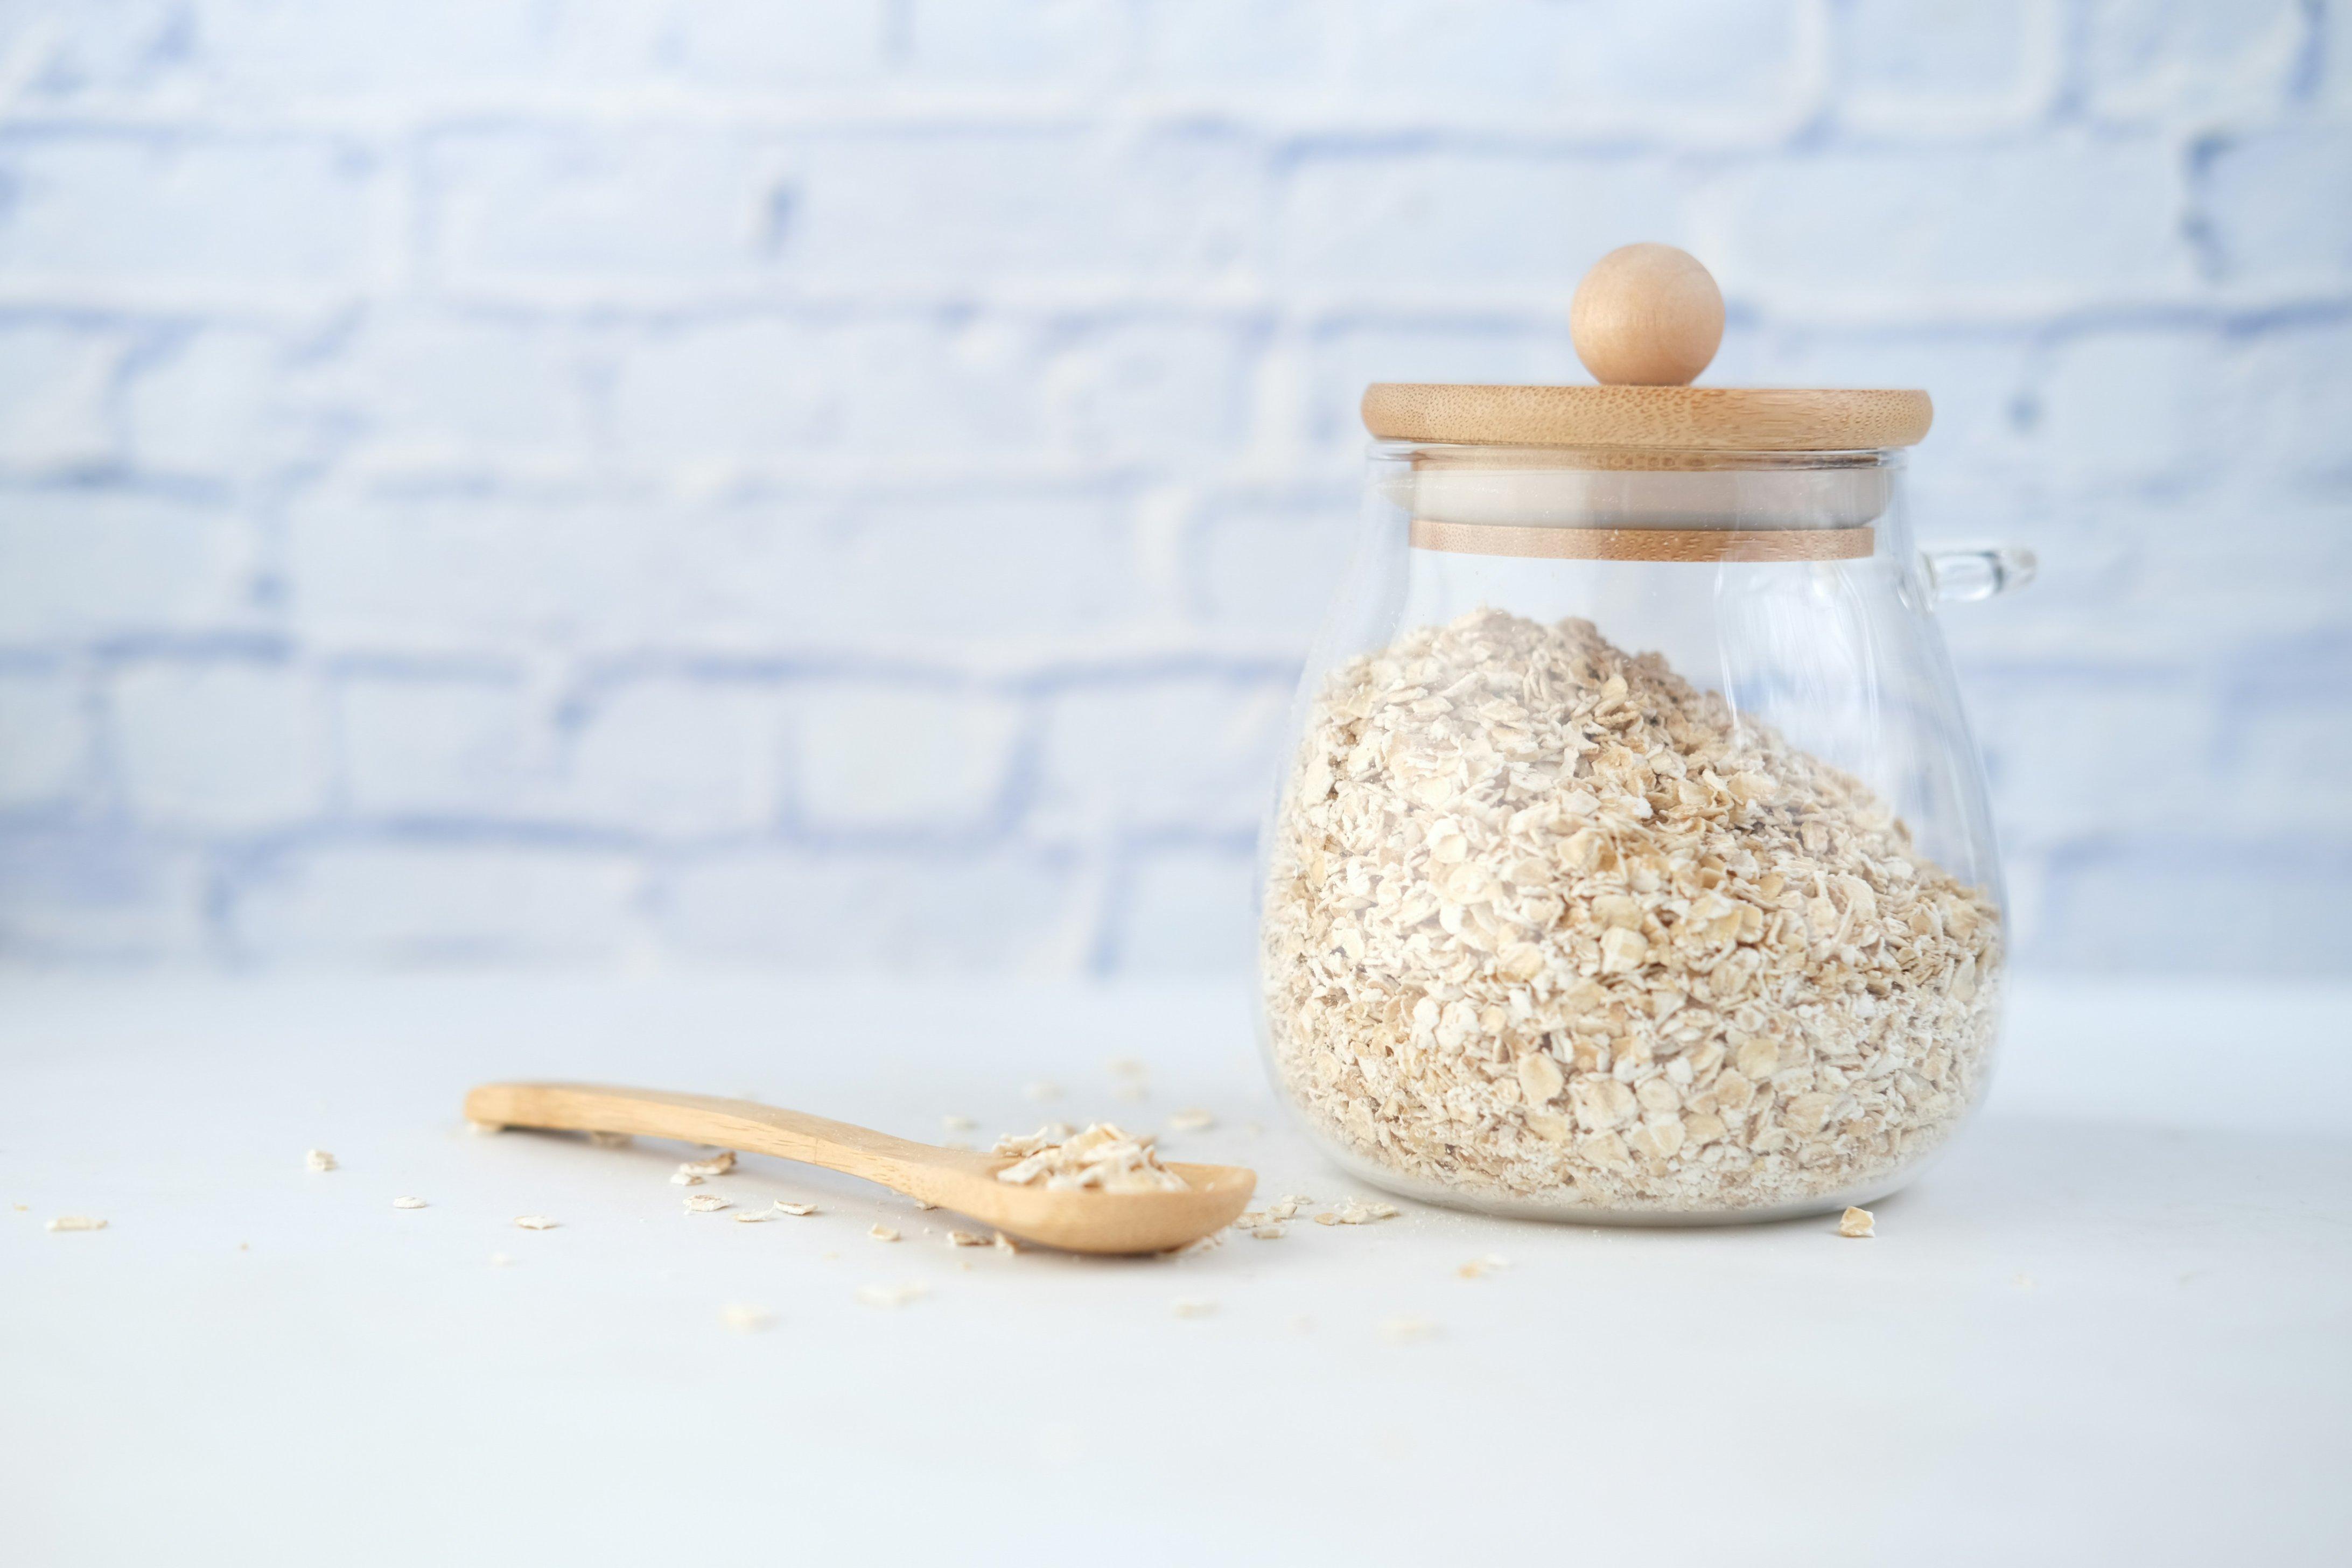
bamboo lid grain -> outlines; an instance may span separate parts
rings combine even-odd
[[[1849,451],[1915,446],[1928,431],[1933,407],[1925,391],[1870,389],[1696,388],[1686,384],[1713,360],[1724,325],[1721,296],[1712,278],[1696,259],[1670,246],[1626,246],[1602,258],[1580,283],[1571,308],[1571,331],[1579,355],[1602,385],[1371,384],[1361,401],[1363,423],[1375,437],[1422,442],[1697,451]]]

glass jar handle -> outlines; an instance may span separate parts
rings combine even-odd
[[[1935,600],[1947,603],[1974,603],[2024,587],[2033,580],[2039,567],[2035,552],[2028,548],[2004,546],[1923,551],[1920,559]]]

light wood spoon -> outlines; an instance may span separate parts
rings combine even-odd
[[[1072,1251],[1102,1254],[1146,1254],[1179,1247],[1221,1229],[1242,1212],[1255,1188],[1255,1173],[1242,1167],[1171,1163],[1188,1190],[1118,1193],[1007,1184],[995,1178],[1013,1158],[925,1145],[854,1125],[740,1100],[593,1084],[522,1082],[479,1085],[466,1097],[467,1118],[487,1125],[640,1134],[772,1155],[844,1172],[964,1215],[1021,1238]]]

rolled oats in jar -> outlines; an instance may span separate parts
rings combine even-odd
[[[1769,1218],[1865,1204],[1904,1184],[1981,1099],[1998,1026],[2005,927],[1982,779],[1933,613],[1941,597],[1980,596],[2031,573],[2022,552],[1917,552],[1899,509],[1900,454],[1928,428],[1926,394],[1607,385],[1567,387],[1373,386],[1364,405],[1375,442],[1365,530],[1302,687],[1293,763],[1265,835],[1261,1004],[1272,1070],[1286,1097],[1335,1158],[1372,1183],[1431,1200],[1508,1212],[1650,1224]],[[1578,349],[1603,374],[1690,374],[1711,354],[1721,305],[1702,268],[1664,247],[1632,247],[1598,268],[1577,301]]]

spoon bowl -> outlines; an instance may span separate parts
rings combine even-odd
[[[1256,1173],[1244,1167],[1170,1163],[1187,1185],[1183,1190],[1124,1193],[1004,1183],[996,1177],[1014,1158],[926,1145],[850,1124],[746,1100],[596,1084],[510,1081],[477,1086],[467,1097],[464,1113],[476,1123],[496,1126],[624,1133],[667,1138],[790,1159],[853,1174],[970,1217],[1024,1240],[1085,1254],[1137,1254],[1169,1250],[1213,1234],[1240,1215],[1255,1188]]]

